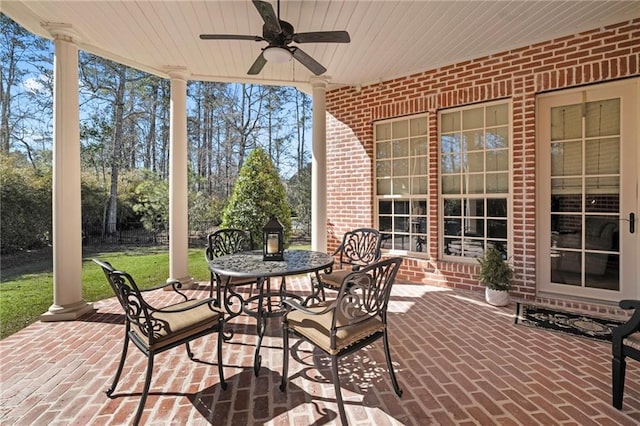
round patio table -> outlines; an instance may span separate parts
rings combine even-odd
[[[266,327],[266,318],[280,316],[286,311],[278,305],[274,310],[270,301],[274,298],[278,299],[291,298],[299,300],[303,299],[300,295],[288,292],[286,288],[286,276],[310,273],[316,274],[316,279],[321,271],[330,272],[334,261],[333,255],[321,252],[302,250],[285,250],[283,261],[264,261],[262,251],[243,252],[222,256],[208,261],[210,271],[215,274],[219,286],[224,282],[224,293],[222,304],[229,315],[229,320],[243,312],[256,317],[258,341],[254,356],[254,372],[257,377],[261,364],[260,350]],[[246,299],[234,289],[235,285],[228,285],[233,277],[238,278],[255,278],[258,295],[250,297]],[[270,286],[270,279],[276,277],[282,278],[280,287],[277,292],[272,292]],[[311,294],[304,300],[317,299],[319,290],[311,284]],[[255,302],[256,308],[251,307]],[[234,300],[240,303],[235,305]],[[234,311],[234,306],[238,306]]]

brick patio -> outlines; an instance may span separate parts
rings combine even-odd
[[[610,344],[513,325],[515,305],[500,309],[484,304],[481,295],[433,287],[395,283],[389,319],[393,359],[404,396],[400,399],[395,396],[387,371],[381,341],[363,352],[342,359],[342,389],[351,425],[445,425],[449,424],[516,425],[631,425],[640,423],[640,363],[629,361],[623,411],[619,411],[610,406]],[[200,339],[192,346],[198,361],[189,360],[182,346],[157,356],[149,396],[142,419],[143,424],[287,425],[336,424],[337,412],[328,359],[309,345],[292,340],[296,351],[290,362],[291,381],[286,394],[278,390],[282,360],[280,323],[271,319],[263,344],[260,377],[254,377],[252,367],[256,320],[242,316],[231,321],[236,335],[223,346],[225,373],[229,386],[226,390],[220,389],[215,362],[215,335]],[[1,368],[0,393],[0,425],[117,425],[131,422],[142,388],[146,359],[132,346],[114,400],[104,395],[115,371],[122,343],[122,318],[115,298],[94,303],[98,311],[76,322],[36,323],[0,342]],[[195,297],[206,297],[208,284],[188,292]],[[288,287],[301,289],[309,284],[300,278],[292,280]],[[160,302],[166,302],[171,293],[160,291]]]

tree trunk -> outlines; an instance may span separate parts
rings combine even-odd
[[[155,155],[156,127],[156,117],[158,106],[158,82],[153,78],[150,88],[151,104],[151,109],[149,113],[149,130],[145,146],[145,152],[144,167],[155,171],[155,161],[152,160]]]
[[[111,161],[111,171],[110,186],[109,203],[107,225],[109,234],[113,234],[116,230],[117,214],[118,177],[122,154],[122,141],[123,127],[124,105],[124,99],[126,75],[126,66],[119,65],[117,71],[118,85],[115,96],[114,103],[114,132],[113,149]]]
[[[15,76],[15,67],[16,65],[13,53],[14,53],[13,46],[11,46],[8,57],[8,69],[5,76],[0,79],[0,153],[7,154],[9,153],[10,145],[10,137],[9,116],[11,109],[11,88],[13,84]],[[6,86],[3,85],[5,80],[7,82]]]

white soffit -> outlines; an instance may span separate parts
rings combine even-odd
[[[327,68],[326,76],[332,85],[366,85],[528,45],[640,17],[640,1],[416,1],[318,0],[283,1],[280,6],[280,19],[290,22],[297,32],[347,30],[352,38],[349,44],[311,43],[297,45]],[[200,33],[262,35],[262,19],[250,0],[208,1],[184,0],[65,1],[49,0],[1,0],[0,10],[32,32],[50,38],[42,23],[69,23],[78,36],[76,42],[80,48],[164,77],[168,67],[185,67],[194,80],[306,86],[313,74],[296,61],[285,64],[267,64],[259,75],[249,76],[246,72],[267,42],[224,40],[199,40]]]

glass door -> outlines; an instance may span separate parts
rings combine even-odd
[[[540,209],[538,213],[538,243],[537,274],[539,291],[594,299],[615,301],[639,295],[638,274],[639,257],[637,224],[638,200],[638,87],[640,78],[538,96],[537,104],[538,198]]]

